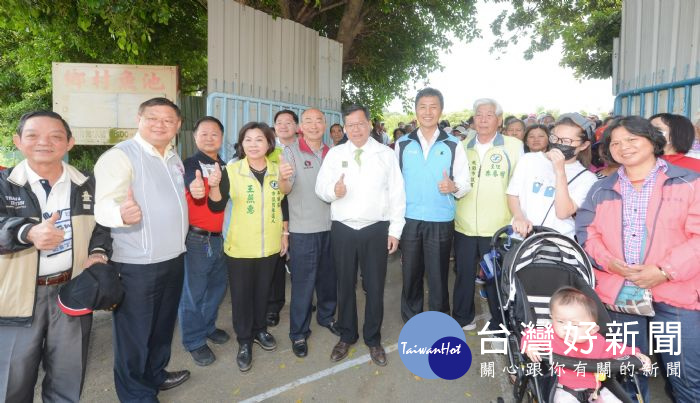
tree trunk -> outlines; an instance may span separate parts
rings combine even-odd
[[[278,0],[278,2],[281,12],[281,16],[286,19],[291,19],[291,13],[290,0]]]
[[[353,43],[358,34],[361,32],[364,26],[363,17],[364,16],[363,11],[364,0],[348,0],[345,8],[344,13],[339,25],[338,33],[335,39],[339,42],[343,44],[343,70],[345,70],[345,61],[348,60],[351,53]]]

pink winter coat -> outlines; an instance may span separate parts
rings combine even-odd
[[[664,269],[672,279],[652,288],[653,300],[689,310],[700,310],[700,174],[669,164],[666,172],[659,172],[648,207],[646,222],[647,232],[646,249],[643,254],[645,264],[654,264]],[[614,258],[624,261],[622,226],[622,203],[618,173],[616,173],[593,184],[576,217],[576,233],[578,241],[588,253],[597,269],[595,290],[603,302],[613,304],[625,279],[620,276],[607,271],[607,267]]]

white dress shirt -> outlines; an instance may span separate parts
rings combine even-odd
[[[317,178],[315,189],[316,193],[322,200],[331,203],[331,219],[342,223],[354,229],[358,230],[380,221],[389,221],[389,235],[399,239],[405,222],[405,189],[398,162],[391,149],[370,137],[361,148],[363,151],[360,155],[361,166],[355,161],[355,152],[358,148],[350,141],[330,149],[324,160]],[[343,198],[337,198],[335,194],[335,185],[343,174],[347,192]]]

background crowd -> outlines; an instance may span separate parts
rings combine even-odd
[[[310,107],[299,116],[291,110],[279,110],[271,127],[261,122],[248,122],[237,132],[236,155],[230,162],[220,159],[225,127],[215,117],[205,116],[195,124],[196,154],[182,162],[172,144],[182,122],[179,108],[166,98],[153,98],[139,106],[137,135],[102,154],[92,176],[77,171],[62,160],[74,143],[68,123],[52,111],[31,112],[22,117],[13,140],[26,159],[0,175],[0,299],[0,379],[0,401],[32,401],[40,361],[46,369],[42,390],[45,400],[77,401],[82,390],[92,315],[68,315],[56,307],[59,289],[95,264],[108,262],[120,276],[125,295],[113,312],[114,380],[120,401],[157,401],[158,391],[177,387],[189,378],[189,370],[167,372],[174,329],[178,316],[183,345],[197,365],[207,366],[217,359],[207,343],[226,343],[231,336],[214,325],[228,284],[231,292],[232,324],[239,347],[236,360],[241,372],[252,370],[254,343],[271,352],[278,344],[268,329],[279,324],[288,271],[291,283],[289,336],[296,357],[308,355],[312,319],[339,338],[330,355],[332,361],[343,360],[360,335],[355,288],[358,276],[366,299],[362,336],[375,365],[388,365],[381,337],[387,256],[400,250],[403,277],[400,315],[405,322],[426,309],[424,280],[427,284],[427,309],[449,314],[466,330],[476,329],[475,292],[480,283],[490,311],[489,330],[498,330],[500,318],[494,282],[485,279],[477,266],[496,230],[510,223],[517,236],[526,237],[534,226],[550,227],[582,244],[596,266],[596,292],[614,319],[636,332],[636,346],[649,355],[649,322],[663,323],[659,334],[672,334],[672,323],[681,323],[681,355],[659,354],[662,365],[680,365],[680,375],[667,378],[669,392],[678,402],[695,401],[700,394],[700,341],[695,331],[700,323],[700,159],[700,129],[683,116],[663,113],[650,118],[611,116],[604,120],[575,114],[505,117],[498,101],[484,97],[473,102],[474,117],[453,127],[441,118],[445,103],[439,90],[426,87],[415,95],[415,121],[399,125],[389,134],[380,119],[371,119],[368,109],[355,104],[343,110],[343,123],[328,127],[323,112]],[[451,299],[447,281],[452,257],[456,276]],[[648,382],[641,377],[642,393],[648,398]],[[328,132],[333,144],[322,142]]]

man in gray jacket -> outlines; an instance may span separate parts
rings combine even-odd
[[[183,282],[185,242],[188,225],[188,214],[184,183],[184,166],[171,143],[181,125],[180,109],[166,98],[153,98],[140,105],[138,115],[138,131],[134,137],[117,145],[102,155],[95,166],[96,188],[95,218],[98,223],[112,229],[113,245],[112,261],[120,274],[125,293],[124,299],[113,315],[114,370],[116,391],[120,401],[157,401],[157,391],[173,388],[188,379],[189,371],[169,372],[165,370],[170,358],[172,339]]]

